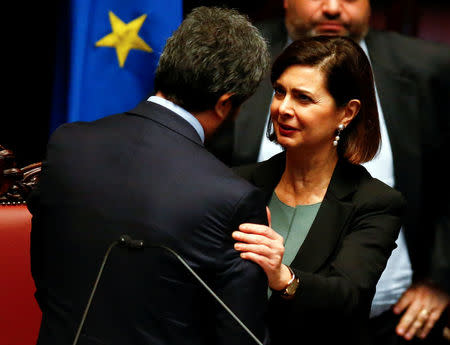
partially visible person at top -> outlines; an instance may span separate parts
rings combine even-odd
[[[450,141],[450,49],[448,45],[426,41],[392,32],[374,30],[369,27],[371,9],[370,0],[284,0],[285,17],[266,21],[257,24],[270,44],[273,59],[293,40],[307,36],[325,35],[350,37],[361,46],[370,60],[374,75],[382,141],[380,153],[371,161],[363,164],[373,176],[402,192],[407,201],[406,217],[397,241],[398,247],[393,253],[378,284],[371,312],[371,335],[376,344],[383,345],[414,341],[429,343],[443,342],[442,331],[448,317],[450,286],[450,242],[445,240],[450,237],[450,202],[447,197],[450,182],[444,167],[449,163]],[[264,134],[268,119],[269,107],[273,93],[268,77],[248,101],[243,104],[240,115],[231,131],[223,131],[211,145],[211,151],[229,164],[234,166],[264,160],[281,151],[282,147],[268,140]]]
[[[31,247],[31,268],[36,287],[36,298],[43,315],[37,345],[71,345],[78,338],[78,344],[141,345],[202,345],[255,344],[255,340],[236,321],[171,254],[161,249],[149,248],[136,251],[114,247],[110,254],[81,332],[77,332],[105,252],[122,234],[151,243],[163,245],[175,250],[262,343],[270,343],[265,319],[267,306],[267,279],[262,269],[254,263],[241,259],[235,248],[231,232],[242,222],[267,222],[265,203],[259,190],[238,176],[204,148],[204,144],[224,122],[235,116],[241,103],[251,95],[269,67],[269,56],[266,42],[246,17],[234,10],[200,7],[191,12],[167,41],[157,67],[155,81],[156,93],[128,112],[109,116],[90,122],[79,122],[62,125],[51,136],[38,188],[27,203],[32,214]]]
[[[380,129],[370,64],[363,50],[349,38],[319,36],[293,41],[278,57],[272,67],[271,78],[274,94],[270,109],[271,116],[267,136],[283,147],[284,151],[263,162],[235,168],[239,174],[264,191],[270,212],[271,225],[243,223],[233,235],[243,258],[259,264],[267,274],[271,294],[269,306],[269,327],[273,344],[369,344],[368,333],[369,311],[377,282],[395,245],[401,224],[404,200],[399,192],[371,176],[360,163],[370,161],[377,153],[380,141]]]

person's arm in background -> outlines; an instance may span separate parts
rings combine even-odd
[[[449,218],[450,212],[449,208],[447,216],[441,216],[441,221],[436,225],[434,244],[432,252],[432,272],[431,277],[436,277],[432,280],[428,281],[423,280],[416,282],[409,287],[401,297],[394,307],[393,311],[397,314],[404,313],[396,329],[396,333],[408,340],[412,339],[413,337],[426,338],[444,312],[450,305],[450,296],[448,292],[450,289],[450,222]],[[450,313],[448,314],[446,327],[450,327]]]
[[[415,337],[426,338],[441,316],[445,309],[449,307],[450,296],[450,200],[448,196],[450,192],[450,181],[448,177],[448,171],[444,168],[435,169],[437,164],[441,167],[447,166],[450,161],[449,157],[450,147],[450,84],[450,49],[443,47],[438,50],[433,50],[432,63],[427,64],[427,69],[430,73],[422,86],[423,92],[428,92],[425,98],[430,100],[425,107],[431,111],[423,120],[427,126],[432,126],[433,137],[424,139],[427,152],[424,166],[425,176],[423,181],[428,198],[422,202],[423,206],[433,202],[433,214],[426,217],[427,229],[423,229],[425,233],[433,234],[433,244],[428,250],[430,266],[428,274],[425,279],[414,282],[401,297],[394,307],[394,313],[403,314],[396,330],[398,334],[409,340]],[[446,325],[450,326],[448,320]]]
[[[422,281],[410,286],[401,297],[394,307],[394,313],[399,314],[405,312],[396,328],[398,334],[409,340],[416,336],[423,339],[427,336],[436,323],[440,318],[444,310],[449,306],[450,300],[449,295],[440,288],[430,282]]]

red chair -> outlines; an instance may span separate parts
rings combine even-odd
[[[31,215],[28,210],[25,201],[27,196],[38,182],[41,168],[41,162],[31,164],[21,169],[16,167],[14,154],[0,145],[0,251],[1,255],[0,266],[0,345],[31,345],[36,344],[41,320],[41,312],[34,297],[35,287],[31,274],[30,261],[30,243]]]
[[[29,345],[36,344],[41,318],[41,312],[34,297],[35,287],[30,268],[30,240],[31,216],[25,204],[0,205],[0,251],[2,258],[0,262],[0,304],[1,308],[0,317],[0,344],[11,345]]]

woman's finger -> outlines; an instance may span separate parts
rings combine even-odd
[[[243,242],[261,244],[265,244],[271,247],[279,247],[283,246],[284,241],[283,237],[277,234],[276,236],[268,236],[264,234],[253,233],[253,232],[248,233],[240,231],[234,231],[232,234],[233,239]]]
[[[267,264],[267,259],[265,256],[261,255],[251,252],[244,252],[240,253],[241,258],[252,261],[260,266],[266,273],[266,275],[268,275],[269,267]]]
[[[236,243],[234,247],[235,247],[236,250],[243,252],[250,252],[267,257],[270,260],[275,260],[281,263],[282,253],[275,251],[271,248],[266,246],[267,245],[248,244],[244,243]]]
[[[268,222],[268,226],[271,227],[271,215],[270,210],[268,206],[266,206],[266,210]]]
[[[269,285],[271,285],[272,278],[275,276],[279,276],[280,269],[281,269],[279,265],[268,259],[268,257],[252,252],[243,252],[240,254],[241,258],[252,261],[259,265],[265,272],[267,276],[269,281]]]
[[[282,239],[282,236],[277,233],[276,231],[269,227],[264,225],[258,224],[248,223],[244,223],[239,226],[239,231],[247,233],[257,234],[265,236],[271,239],[278,240]]]
[[[274,241],[262,235],[249,234],[237,231],[234,231],[232,235],[233,238],[238,241],[241,242],[252,244],[271,246],[272,246]]]

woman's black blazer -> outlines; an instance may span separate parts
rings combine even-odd
[[[367,323],[376,285],[393,249],[400,230],[405,202],[403,197],[399,192],[373,177],[360,165],[353,165],[340,158],[334,171],[328,188],[317,215],[305,240],[290,266],[300,279],[300,285],[294,298],[290,300],[283,299],[276,294],[272,294],[269,305],[272,343],[276,345],[303,344],[301,345],[335,343],[341,341],[346,344],[369,344],[367,337]],[[268,202],[285,169],[285,153],[281,153],[264,162],[234,168],[237,173],[264,191]]]

